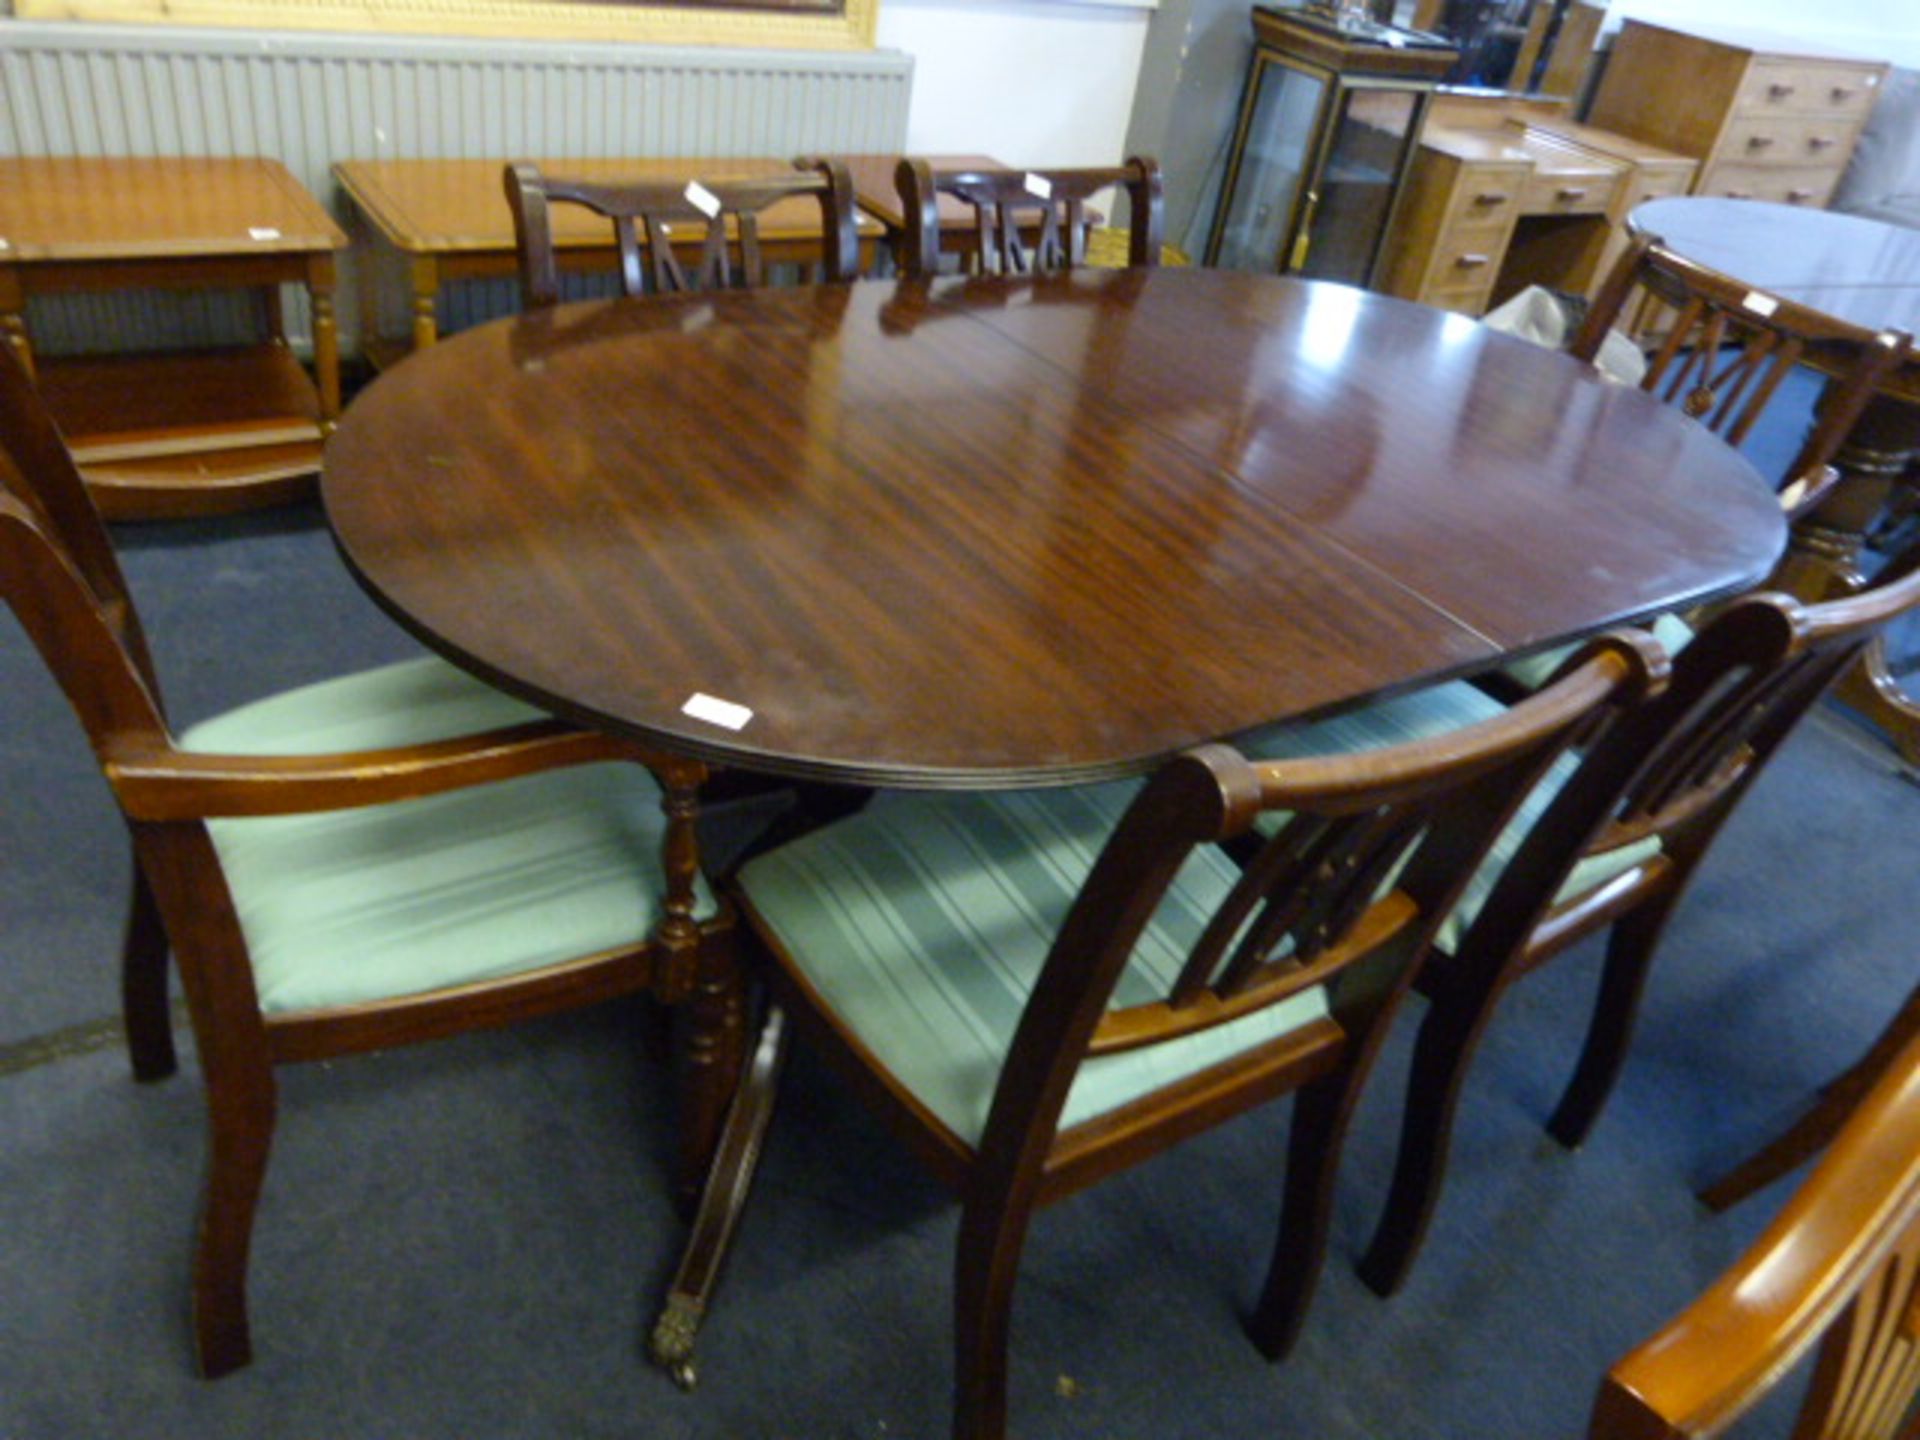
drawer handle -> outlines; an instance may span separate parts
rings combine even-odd
[[[1569,202],[1584,199],[1588,192],[1585,187],[1560,187],[1556,192],[1556,199]]]
[[[1491,191],[1478,193],[1473,196],[1472,203],[1478,206],[1492,207],[1507,203],[1511,197],[1508,192]]]
[[[1796,87],[1792,85],[1776,82],[1768,86],[1768,97],[1775,100],[1783,100],[1793,95]]]
[[[1465,270],[1477,269],[1487,266],[1490,262],[1490,256],[1480,253],[1467,253],[1457,257],[1454,263],[1457,268]]]
[[[1786,198],[1789,204],[1803,204],[1813,199],[1816,193],[1812,190],[1801,188],[1788,190]]]
[[[1748,139],[1746,147],[1750,150],[1761,150],[1773,146],[1776,142],[1775,137],[1763,135],[1757,135]]]
[[[1807,143],[1810,150],[1818,152],[1833,147],[1839,143],[1835,138],[1822,136],[1814,136],[1809,138]]]
[[[1844,102],[1850,99],[1855,92],[1851,87],[1836,86],[1830,92],[1832,101],[1836,103]]]

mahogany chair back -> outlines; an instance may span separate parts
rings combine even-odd
[[[1577,358],[1591,362],[1636,295],[1648,297],[1666,307],[1660,321],[1671,326],[1652,348],[1641,388],[1680,408],[1737,446],[1747,437],[1796,365],[1817,359],[1840,379],[1824,395],[1815,423],[1782,482],[1783,502],[1796,513],[1808,507],[1833,480],[1828,465],[1883,379],[1904,360],[1910,337],[1857,327],[1771,295],[1695,263],[1665,247],[1657,237],[1636,236],[1599,291],[1568,349]]]
[[[1905,1047],[1771,1225],[1737,1262],[1669,1324],[1613,1366],[1599,1387],[1588,1432],[1590,1440],[1709,1440],[1725,1433],[1811,1351],[1816,1351],[1813,1373],[1792,1434],[1795,1440],[1891,1440],[1915,1434],[1914,1400],[1920,1389],[1920,1361],[1911,1336],[1920,1276],[1920,1041]]]
[[[936,171],[926,159],[907,157],[896,168],[896,183],[907,227],[900,268],[910,277],[936,274],[942,244],[938,195],[952,195],[972,206],[978,241],[970,256],[981,270],[1009,274],[1069,270],[1085,262],[1086,238],[1091,222],[1087,200],[1110,185],[1124,188],[1131,204],[1128,265],[1158,265],[1164,228],[1161,176],[1155,160],[1134,156],[1122,166],[1042,170],[974,169]]]
[[[1723,824],[1812,706],[1893,620],[1920,608],[1920,546],[1890,564],[1873,589],[1814,606],[1771,592],[1741,598],[1704,627],[1676,656],[1668,686],[1601,736],[1520,844],[1451,954],[1435,953],[1423,969],[1419,986],[1433,1001],[1422,1024],[1404,1110],[1400,1153],[1387,1207],[1360,1272],[1382,1294],[1396,1290],[1411,1267],[1440,1192],[1454,1109],[1479,1036],[1505,988],[1589,933],[1612,927],[1600,991],[1573,1077],[1547,1125],[1552,1136],[1571,1148],[1586,1138],[1624,1064],[1641,994],[1660,936]],[[1606,879],[1581,885],[1574,872],[1613,854],[1630,858]]]
[[[529,308],[558,302],[558,267],[551,214],[553,203],[578,204],[609,220],[618,250],[621,285],[627,295],[762,285],[765,281],[761,225],[763,211],[790,197],[813,197],[820,209],[820,254],[825,277],[829,282],[854,280],[859,268],[854,187],[845,166],[836,160],[801,158],[791,173],[735,178],[609,183],[546,175],[531,163],[508,164],[504,173],[505,192],[514,217],[523,301]],[[691,278],[676,251],[675,233],[696,230],[704,236]]]

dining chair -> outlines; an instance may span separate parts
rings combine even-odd
[[[523,303],[529,307],[554,305],[559,299],[558,268],[551,213],[554,203],[576,204],[610,220],[619,255],[621,286],[630,295],[765,284],[761,229],[762,213],[778,202],[796,197],[816,200],[820,211],[819,250],[824,277],[830,282],[853,280],[859,271],[855,192],[847,169],[837,160],[800,158],[791,172],[757,176],[605,182],[546,175],[533,163],[508,163],[502,179],[513,215]],[[700,258],[691,280],[677,253],[675,231],[701,234]]]
[[[1359,1271],[1374,1290],[1389,1295],[1405,1280],[1438,1202],[1457,1104],[1479,1040],[1507,989],[1588,934],[1610,930],[1599,991],[1575,1071],[1547,1126],[1556,1141],[1573,1148],[1589,1133],[1625,1061],[1642,989],[1663,932],[1726,820],[1809,709],[1887,624],[1920,606],[1920,549],[1901,556],[1869,591],[1810,607],[1782,594],[1750,594],[1719,614],[1673,658],[1671,682],[1561,767],[1527,802],[1454,913],[1439,927],[1416,984],[1430,1001],[1415,1043],[1395,1170],[1385,1209]],[[1362,743],[1379,725],[1364,711],[1340,719],[1342,743]],[[1460,682],[1448,688],[1463,715],[1492,702]],[[1313,735],[1291,736],[1293,749],[1313,747]]]
[[[1519,798],[1610,702],[1651,682],[1650,641],[1612,640],[1535,699],[1441,738],[1336,758],[1257,764],[1220,745],[1170,759],[1150,780],[1041,791],[882,795],[862,812],[753,860],[738,872],[733,893],[766,954],[772,1007],[751,1078],[656,1342],[656,1359],[684,1366],[759,1146],[790,1014],[963,1204],[955,1266],[952,1435],[977,1440],[1005,1434],[1009,1319],[1019,1261],[1033,1213],[1265,1101],[1296,1093],[1277,1249],[1247,1330],[1261,1351],[1278,1359],[1292,1346],[1320,1271],[1346,1124],[1414,960]],[[1243,871],[1219,848],[1266,814],[1281,822]]]
[[[107,535],[59,433],[12,353],[0,358],[0,591],[79,718],[131,833],[136,869],[122,955],[122,1011],[134,1077],[158,1081],[177,1069],[168,1000],[170,951],[186,999],[207,1098],[211,1140],[190,1295],[199,1368],[210,1378],[244,1366],[252,1355],[245,1286],[250,1238],[276,1120],[275,1066],[385,1048],[498,1025],[649,988],[666,999],[686,998],[730,945],[726,913],[700,878],[694,826],[702,766],[564,724],[434,658],[404,662],[272,695],[176,732],[170,727],[142,626]]]
[[[1920,1044],[1908,1044],[1840,1133],[1831,1149],[1755,1243],[1682,1313],[1610,1369],[1597,1394],[1588,1431],[1589,1440],[1707,1440],[1725,1433],[1813,1353],[1811,1376],[1792,1433],[1799,1440],[1902,1440],[1915,1434],[1914,1399],[1920,1387],[1920,1354],[1912,1343],[1920,1259]]]
[[[1683,410],[1736,446],[1745,440],[1796,365],[1820,355],[1839,376],[1824,391],[1813,423],[1776,489],[1790,522],[1811,516],[1840,477],[1832,460],[1882,383],[1906,360],[1912,338],[1902,333],[1854,327],[1756,290],[1674,254],[1652,236],[1636,236],[1606,280],[1567,348],[1575,358],[1593,364],[1606,337],[1637,296],[1651,297],[1667,307],[1671,326],[1653,347],[1640,388]],[[1543,682],[1571,652],[1560,647],[1510,662],[1488,679],[1505,693],[1524,692]],[[1685,645],[1693,633],[1687,618],[1663,614],[1652,623],[1653,631],[1671,651]],[[1799,588],[1783,571],[1775,583]]]
[[[1086,202],[1099,191],[1116,185],[1127,191],[1131,213],[1127,260],[1130,266],[1158,265],[1164,229],[1161,173],[1155,160],[1133,156],[1122,166],[1035,170],[973,168],[937,171],[926,159],[907,156],[895,169],[906,233],[899,264],[906,277],[930,276],[938,272],[942,238],[938,200],[945,193],[972,206],[977,238],[968,258],[982,270],[1010,274],[1068,270],[1085,263],[1087,232],[1093,221]]]
[[[1794,518],[1810,511],[1838,476],[1830,462],[1882,382],[1904,359],[1907,337],[1851,325],[1769,294],[1693,262],[1665,247],[1656,236],[1635,236],[1603,284],[1567,349],[1574,357],[1592,363],[1609,332],[1640,296],[1666,307],[1658,322],[1668,327],[1651,348],[1640,388],[1683,410],[1737,447],[1746,439],[1796,366],[1820,358],[1839,378],[1826,387],[1812,427],[1778,486],[1783,506]]]

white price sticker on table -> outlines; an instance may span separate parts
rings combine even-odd
[[[257,242],[266,242],[281,239],[281,231],[273,227],[250,227],[248,232],[249,238]]]
[[[1023,186],[1027,192],[1043,200],[1050,200],[1052,191],[1051,184],[1045,177],[1031,173],[1027,173],[1024,178]]]
[[[681,706],[682,714],[735,731],[742,730],[754,715],[749,707],[697,692]]]
[[[689,183],[684,192],[684,198],[696,209],[711,219],[720,213],[722,204],[719,198],[697,180]]]

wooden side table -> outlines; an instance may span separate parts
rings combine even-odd
[[[439,334],[437,306],[441,286],[454,281],[512,277],[518,270],[512,216],[503,190],[504,159],[349,160],[335,165],[333,173],[371,229],[375,246],[398,252],[405,262],[410,311],[410,342],[385,341],[378,333],[377,286],[369,275],[361,283],[361,351],[377,366],[385,367],[409,351],[434,344]],[[670,177],[756,176],[790,170],[787,160],[762,157],[703,159],[573,159],[536,161],[542,169],[571,177],[607,180]],[[819,208],[811,198],[793,197],[770,206],[761,217],[761,247],[767,263],[812,263],[819,258]],[[609,223],[575,205],[555,207],[553,219],[559,262],[565,270],[608,270],[618,263]],[[879,222],[863,214],[856,219],[863,269],[884,229]],[[690,248],[697,249],[700,237],[690,236]]]
[[[334,318],[335,252],[347,237],[283,166],[265,158],[0,158],[0,333],[27,364],[64,431],[103,515],[115,520],[231,512],[309,494],[319,469],[322,443],[340,413],[338,346]],[[264,342],[236,348],[112,356],[36,357],[24,312],[32,296],[133,288],[252,288],[262,295]],[[304,284],[312,301],[315,380],[310,380],[286,341],[278,286]]]

